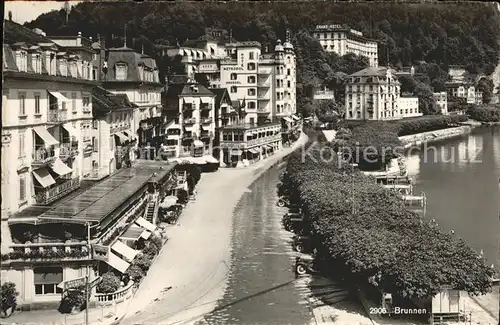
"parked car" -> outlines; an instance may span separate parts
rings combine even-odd
[[[294,269],[296,276],[300,276],[308,274],[313,274],[317,273],[317,272],[314,266],[314,260],[312,256],[308,255],[301,255],[301,256],[295,258],[295,267]]]
[[[277,206],[281,207],[285,207],[289,206],[290,202],[290,201],[289,197],[283,196],[284,197],[280,197],[277,202]]]
[[[294,250],[300,253],[305,253],[309,251],[310,249],[309,237],[307,236],[294,235],[293,237],[293,241],[292,245]]]

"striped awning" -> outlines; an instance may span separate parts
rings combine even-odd
[[[64,175],[68,175],[66,174],[72,173],[72,169],[65,164],[63,163],[61,159],[57,158],[51,166],[52,171],[61,176]]]
[[[79,135],[75,128],[70,124],[68,123],[62,125],[64,129],[68,131],[69,135],[78,138],[79,136]]]
[[[50,134],[46,128],[42,126],[37,126],[39,127],[34,127],[33,129],[38,136],[40,136],[47,146],[56,145],[60,143]]]
[[[40,184],[41,186],[45,188],[56,183],[56,182],[50,174],[47,169],[43,168],[33,170],[33,174],[35,178]]]
[[[121,274],[125,273],[130,266],[130,264],[113,253],[109,251],[108,260],[105,262],[109,265],[120,272]]]
[[[129,139],[123,132],[119,131],[120,132],[116,132],[115,135],[119,138],[121,143],[123,143],[129,141]]]

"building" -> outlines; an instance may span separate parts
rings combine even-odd
[[[240,167],[247,166],[268,156],[282,149],[281,123],[270,123],[268,124],[259,126],[251,124],[240,124],[230,125],[222,128],[220,135],[221,165],[229,167]]]
[[[341,56],[342,56],[348,53],[353,53],[357,55],[364,56],[368,58],[371,67],[378,67],[378,45],[376,41],[368,39],[360,32],[350,28],[349,26],[343,25],[335,24],[333,25],[317,25],[314,32],[314,36],[319,42],[325,51],[329,52],[333,52]]]
[[[418,97],[404,96],[400,96],[397,101],[397,107],[399,111],[399,115],[398,118],[418,117],[424,115],[420,112],[419,107],[419,101]]]
[[[433,93],[434,98],[437,106],[439,110],[442,115],[448,115],[448,106],[447,93],[444,91],[442,92]]]
[[[419,111],[418,97],[401,96],[400,91],[400,83],[394,74],[392,69],[384,67],[370,67],[359,71],[349,76],[346,85],[346,119],[357,120],[387,120],[418,116],[423,114]]]
[[[335,101],[334,91],[325,86],[322,87],[318,89],[316,89],[313,95],[313,99],[318,100],[326,100]]]
[[[135,163],[133,167],[120,170],[101,182],[71,197],[50,208],[30,207],[11,217],[4,223],[9,232],[2,231],[2,244],[9,241],[1,255],[1,273],[2,281],[9,281],[14,283],[19,294],[17,301],[18,307],[27,310],[45,308],[56,308],[60,303],[63,290],[83,284],[87,275],[91,282],[102,274],[112,270],[121,274],[125,273],[144,242],[157,232],[156,224],[157,207],[162,198],[174,192],[177,185],[175,163],[147,161],[142,160]],[[113,302],[114,294],[95,294],[94,288],[90,299],[91,305],[98,304],[102,301]],[[131,280],[126,286],[120,288],[121,296],[130,294],[134,284]]]
[[[292,116],[296,111],[296,60],[293,46],[290,42],[290,32],[287,31],[286,42],[282,44],[278,39],[274,52],[263,51],[260,43],[251,41],[241,42],[224,42],[232,37],[218,36],[221,30],[217,30],[216,39],[205,36],[198,40],[186,42],[181,46],[161,50],[169,56],[181,55],[186,66],[186,75],[192,79],[196,77],[204,77],[208,88],[228,88],[232,101],[239,101],[241,108],[246,110],[245,123],[252,124],[260,123],[278,117]]]
[[[216,125],[215,104],[216,95],[204,86],[189,80],[185,82],[170,84],[165,95],[165,102],[164,115],[167,119],[166,134],[166,145],[163,150],[166,156],[171,158],[180,157],[206,157],[212,160],[213,146]]]
[[[446,82],[445,85],[449,97],[464,98],[468,104],[474,104],[478,105],[482,104],[482,97],[483,95],[481,91],[477,90],[473,82],[463,81],[452,81],[450,82]]]
[[[129,101],[127,95],[123,94],[114,94],[107,91],[104,88],[96,86],[92,91],[93,107],[93,117],[92,138],[93,148],[92,163],[93,169],[90,177],[94,179],[101,179],[111,174],[135,160],[134,151],[130,150],[137,138],[133,129],[133,116],[137,106]]]
[[[122,48],[114,48],[106,49],[104,42],[100,39],[100,43],[94,44],[95,54],[95,65],[102,66],[102,74],[100,80],[103,88],[115,94],[123,94],[127,95],[129,101],[138,106],[134,110],[131,129],[138,138],[137,146],[142,147],[154,146],[155,143],[160,142],[164,134],[161,133],[164,128],[164,121],[162,117],[161,97],[162,85],[159,80],[159,73],[155,60],[146,54],[135,52],[124,44]]]
[[[80,179],[92,172],[92,88],[96,85],[87,71],[91,60],[90,41],[79,34],[76,38],[79,44],[72,47],[76,52],[58,44],[46,37],[11,21],[5,21],[4,30],[3,61],[2,126],[2,220],[6,220],[12,215],[34,204],[48,205],[80,187]],[[8,229],[4,229],[2,221],[2,234],[8,235]]]

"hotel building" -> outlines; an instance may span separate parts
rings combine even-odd
[[[396,77],[393,75],[392,70],[384,67],[370,67],[357,72],[349,76],[346,86],[346,119],[357,120],[387,120],[418,116],[422,115],[419,110],[417,97],[410,97],[400,96],[400,84]]]
[[[447,83],[446,81],[445,86],[447,90],[448,96],[460,98],[464,98],[468,104],[474,104],[478,105],[482,104],[482,96],[483,96],[482,92],[476,89],[474,83],[465,81],[452,81]]]
[[[348,53],[353,53],[357,55],[364,56],[368,58],[371,67],[378,67],[378,43],[363,36],[361,32],[355,30],[345,25],[333,24],[335,25],[317,25],[314,31],[314,36],[319,42],[325,51],[329,52],[333,52],[341,56],[342,56]]]

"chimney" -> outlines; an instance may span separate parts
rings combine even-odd
[[[9,21],[12,21],[12,11],[9,11],[8,13],[8,17]]]

